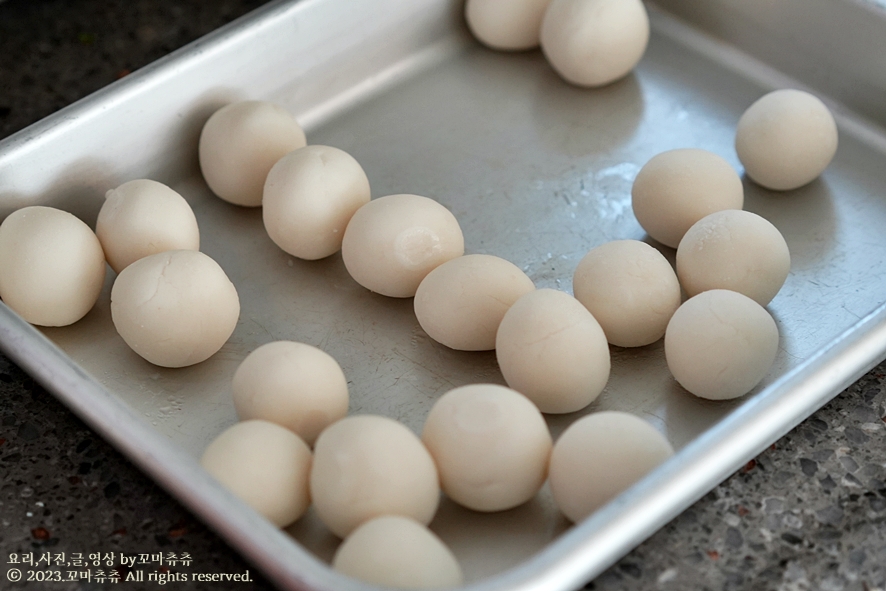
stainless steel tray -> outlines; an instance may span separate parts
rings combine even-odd
[[[284,589],[366,589],[324,566],[338,542],[310,515],[282,533],[220,488],[196,463],[204,446],[235,419],[228,383],[237,365],[250,350],[270,340],[286,338],[317,344],[338,358],[351,382],[351,412],[388,414],[418,431],[431,404],[444,390],[473,381],[502,382],[492,353],[457,353],[434,343],[417,326],[410,301],[372,295],[349,279],[338,256],[312,263],[292,259],[273,245],[264,233],[259,211],[231,207],[211,195],[196,170],[196,142],[200,127],[213,109],[235,98],[264,98],[288,106],[307,129],[309,142],[334,145],[352,153],[367,171],[375,196],[408,191],[436,198],[454,212],[465,231],[467,251],[497,254],[521,265],[538,285],[569,290],[572,271],[587,249],[611,239],[644,237],[630,210],[630,185],[639,167],[660,150],[696,146],[717,152],[739,167],[732,145],[736,121],[747,105],[772,87],[809,85],[836,111],[842,140],[836,159],[820,180],[792,193],[775,194],[746,183],[746,208],[770,219],[784,234],[793,255],[792,276],[770,307],[781,329],[781,348],[773,371],[751,395],[729,403],[703,402],[681,390],[667,372],[660,343],[637,350],[613,349],[613,375],[601,399],[586,410],[621,409],[643,416],[665,433],[680,453],[586,522],[572,528],[556,513],[547,490],[522,507],[495,515],[476,514],[445,501],[432,526],[460,557],[472,589],[571,589],[592,578],[886,356],[886,166],[886,116],[875,102],[886,85],[884,14],[854,2],[783,0],[776,12],[769,1],[662,0],[696,27],[652,5],[653,40],[635,75],[603,89],[581,90],[561,82],[538,53],[498,54],[479,47],[463,31],[460,3],[443,0],[380,0],[374,3],[308,0],[270,5],[0,143],[0,215],[27,204],[52,203],[93,221],[107,189],[132,178],[149,177],[170,183],[188,199],[198,215],[205,251],[222,265],[236,285],[243,305],[240,322],[230,342],[210,360],[192,368],[169,370],[151,366],[126,348],[109,321],[108,284],[95,310],[71,328],[36,330],[0,305],[0,346],[87,422],[191,508]],[[832,22],[861,27],[848,45]],[[577,416],[547,418],[555,436]],[[822,53],[803,46],[807,39],[842,50]]]

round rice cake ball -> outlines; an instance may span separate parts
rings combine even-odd
[[[549,0],[467,0],[465,7],[465,15],[468,27],[477,39],[492,49],[511,51],[529,50],[538,46],[541,25]]]

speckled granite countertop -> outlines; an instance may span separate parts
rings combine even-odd
[[[714,589],[869,591],[886,589],[886,364],[882,364],[648,540],[586,588],[599,590]],[[202,572],[242,572],[252,567],[6,358],[0,356],[0,559],[21,552],[189,553]],[[258,6],[263,0],[179,0],[171,3],[154,0],[11,0],[0,4],[0,139]],[[4,569],[0,569],[0,589],[75,589],[118,588],[108,582],[7,583]],[[175,583],[175,589],[226,588],[222,583]],[[130,582],[124,589],[157,589],[157,583]],[[253,570],[253,589],[271,589]],[[114,564],[124,578],[127,569]]]

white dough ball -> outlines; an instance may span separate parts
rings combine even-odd
[[[638,173],[632,188],[632,205],[634,214],[642,227],[652,238],[669,247],[676,248],[685,233],[695,222],[714,212],[729,209],[741,209],[744,201],[743,186],[737,172],[722,158],[708,151],[697,149],[675,149],[658,154],[647,162]]]
[[[93,307],[101,291],[106,271],[105,259],[100,242],[89,226],[70,213],[50,207],[30,206],[11,213],[0,225],[0,298],[14,311],[31,324],[43,326],[66,326],[78,321]]]
[[[607,383],[610,371],[610,354],[605,334],[597,321],[580,302],[568,294],[550,289],[539,289],[523,296],[506,312],[498,330],[496,342],[496,356],[504,378],[510,387],[525,395],[544,413],[570,413],[585,407],[597,398]]]
[[[465,7],[465,15],[468,26],[474,36],[483,43],[493,49],[515,51],[531,49],[539,45],[541,23],[550,0],[467,0]]]
[[[431,456],[418,437],[404,425],[389,418],[371,415],[360,415],[345,418],[331,425],[321,433],[315,444],[315,455],[310,484],[315,511],[326,526],[339,537],[345,537],[355,528],[367,520],[386,514],[404,515],[425,524],[430,522],[437,510],[440,489],[437,471]]]
[[[422,589],[453,588],[461,585],[463,580],[462,571],[455,557],[442,541],[425,526],[412,519],[396,515],[386,515],[367,521],[351,533],[338,548],[332,562],[332,568],[344,574],[379,587],[402,589]]]
[[[521,296],[535,289],[534,282],[515,265],[501,258],[489,255],[473,254],[455,258],[444,263],[433,270],[424,278],[415,294],[414,307],[416,316],[421,326],[430,337],[446,346],[457,350],[478,351],[494,349],[497,330],[502,318],[509,307]]]
[[[310,502],[310,496],[308,483],[312,460],[310,450],[305,442],[292,432],[276,424],[259,420],[250,420],[235,424],[217,437],[206,449],[201,459],[202,466],[226,488],[277,526],[284,527],[296,521],[306,510]]]
[[[359,163],[347,153],[337,148],[320,145],[311,145],[296,150],[281,158],[272,168],[266,179],[262,204],[264,225],[271,239],[284,251],[301,259],[315,260],[327,257],[340,250],[345,230],[353,214],[370,200],[370,188],[368,178]]]
[[[838,144],[838,133],[836,124],[830,110],[816,97],[800,90],[786,89],[772,92],[757,100],[747,109],[738,122],[735,145],[738,156],[750,178],[764,187],[775,190],[788,190],[800,187],[812,181],[822,173],[834,157]]]
[[[567,81],[580,86],[593,87],[605,85],[625,76],[633,69],[643,56],[649,39],[649,20],[642,0],[552,0],[544,16],[540,33],[541,48],[552,67]]]
[[[428,415],[422,433],[422,440],[432,455],[438,468],[442,489],[452,500],[471,509],[487,512],[503,510],[518,506],[534,497],[545,481],[552,442],[545,420],[536,406],[522,394],[505,387],[491,384],[473,384],[454,389],[443,395],[434,405]]]
[[[776,324],[768,312],[752,299],[736,292],[718,289],[703,292],[687,300],[672,317],[665,336],[665,353],[668,366],[673,376],[686,390],[699,397],[714,400],[732,399],[746,394],[766,376],[777,354],[779,337]]]
[[[161,183],[146,178],[127,182],[112,190],[108,191],[96,222],[96,233],[101,243],[108,262],[114,271],[118,273],[131,263],[145,256],[169,250],[199,250],[200,240],[196,216],[187,201],[177,192]]]
[[[668,321],[681,303],[680,283],[670,264],[660,252],[648,244],[634,240],[620,240],[607,243],[593,249],[581,260],[574,273],[573,286],[575,296],[592,314],[600,324],[609,342],[620,347],[636,347],[650,344],[664,336]]]
[[[555,443],[551,456],[549,479],[554,501],[563,513],[574,522],[580,521],[614,498],[675,453],[666,438],[647,422],[631,414],[615,411],[604,411],[585,416],[568,427]]]
[[[265,101],[244,101],[230,104],[216,111],[204,125],[199,142],[199,160],[202,173],[209,187],[217,196],[233,204],[252,207],[261,205],[264,184],[269,171],[278,160],[290,152],[306,145],[304,132],[292,115],[280,106]]]
[[[342,247],[343,262],[353,279],[371,291],[390,297],[413,297],[420,283],[430,271],[445,262],[464,254],[464,238],[457,220],[449,210],[432,199],[411,194],[398,194],[383,197],[370,201],[354,214],[346,229]]]
[[[711,289],[725,289],[738,292],[749,297],[762,306],[767,305],[779,291],[787,278],[790,268],[790,254],[784,238],[774,225],[760,216],[750,212],[737,210],[728,210],[710,214],[692,226],[681,241],[677,251],[677,272],[683,288],[690,297]]]
[[[233,332],[239,318],[240,306],[236,289],[219,265],[208,256],[198,251],[180,250],[163,252],[145,257],[126,267],[117,277],[111,290],[111,312],[114,325],[123,340],[137,353],[151,363],[165,367],[184,367],[206,360],[221,348]]]

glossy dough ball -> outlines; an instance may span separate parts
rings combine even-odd
[[[748,297],[733,291],[711,289],[691,298],[679,308],[670,321],[665,337],[665,353],[668,366],[675,379],[687,390],[699,397],[714,400],[732,399],[746,394],[763,379],[774,361],[778,348],[779,334],[774,320],[764,308]]]
[[[628,347],[644,346],[659,340],[664,334],[669,320],[681,303],[680,284],[670,264],[659,251],[647,244],[634,240],[621,240],[607,243],[593,249],[580,261],[573,278],[574,295],[592,314],[600,324],[609,342],[617,346]]]
[[[106,271],[104,255],[98,239],[87,225],[70,213],[50,207],[32,206],[13,211],[0,225],[0,296],[6,305],[31,324],[43,326],[66,326],[78,321],[93,307],[101,291]]]
[[[329,256],[340,250],[345,230],[353,214],[370,200],[370,185],[365,173],[357,161],[344,151],[329,146],[313,145],[298,149],[280,159],[272,168],[266,179],[262,204],[264,225],[271,239],[284,251],[301,259],[314,260]]]
[[[437,472],[432,457],[416,435],[401,423],[381,416],[361,415],[348,417],[335,423],[322,432],[315,443],[315,457],[311,477],[311,492],[317,514],[330,530],[340,537],[345,537],[355,528],[367,520],[386,514],[404,515],[425,524],[429,523],[435,514],[439,501],[439,484]]]
[[[349,399],[347,381],[338,363],[327,353],[310,345],[288,341],[278,341],[263,345],[248,355],[235,372],[232,385],[234,406],[241,420],[262,419],[291,429],[311,446],[323,428],[347,415]]]
[[[483,43],[493,49],[518,51],[538,47],[541,23],[550,0],[467,0],[465,7],[465,15],[468,26],[475,37]]]
[[[311,452],[305,442],[292,432],[278,425],[266,421],[252,420],[238,423],[223,432],[206,449],[201,460],[203,467],[225,487],[277,526],[284,527],[296,521],[306,510],[310,501],[308,482],[311,466]]]
[[[199,142],[199,161],[204,178],[212,191],[221,198],[233,204],[245,206],[261,206],[264,181],[273,165],[281,158],[290,152],[306,145],[306,139],[303,131],[291,114],[283,108],[272,103],[260,101],[245,101],[230,104],[216,111],[204,125]]]
[[[446,261],[464,255],[464,238],[458,222],[451,212],[434,200],[416,195],[399,194],[386,196],[370,201],[354,214],[346,230],[342,246],[343,261],[350,275],[361,285],[374,292],[391,297],[413,297],[421,282],[429,272]]]
[[[838,143],[838,131],[833,116],[825,105],[816,97],[803,91],[787,89],[772,92],[759,99],[748,108],[738,122],[735,145],[738,156],[750,178],[764,187],[775,190],[790,190],[809,183],[821,174],[834,157]]]
[[[682,240],[677,251],[677,272],[683,288],[690,297],[711,289],[726,289],[746,295],[762,306],[767,305],[783,286],[790,269],[790,254],[783,236],[769,221],[749,211],[728,210],[709,215],[692,226]]]
[[[351,533],[338,548],[331,564],[335,570],[357,579],[380,587],[403,589],[420,589],[453,588],[461,585],[463,580],[461,568],[452,552],[428,528],[414,520],[403,516],[389,515],[376,518],[366,522]]]
[[[667,439],[646,421],[625,412],[605,411],[587,415],[569,426],[555,443],[551,457],[549,479],[555,503],[572,522],[580,521],[614,498],[675,453]]]
[[[543,52],[554,69],[567,81],[580,86],[593,87],[607,84],[625,76],[634,68],[644,54],[649,38],[649,19],[641,0],[552,0],[545,13],[540,33],[540,41]]]
[[[145,257],[126,267],[118,276],[111,291],[111,312],[114,325],[123,340],[137,353],[151,363],[165,367],[184,367],[204,361],[218,351],[232,334],[239,318],[240,305],[236,289],[219,265],[200,251],[166,251]]]
[[[113,270],[118,273],[131,263],[146,256],[170,250],[199,250],[200,240],[197,220],[189,204],[180,194],[161,183],[146,179],[140,179],[127,182],[108,192],[97,219],[96,232],[108,261]]]
[[[496,341],[496,354],[502,374],[510,387],[525,395],[544,413],[567,413],[577,411],[594,401],[606,385],[610,370],[610,355],[606,337],[598,322],[579,301],[565,293],[550,289],[539,289],[520,298],[506,313],[499,328]]]
[[[523,295],[535,289],[533,281],[515,265],[501,258],[489,255],[475,254],[458,257],[444,263],[429,273],[420,284],[415,295],[414,306],[416,316],[421,326],[431,338],[453,349],[469,351],[491,350],[495,348],[496,333],[502,318],[509,307]]]
[[[552,443],[545,420],[534,404],[523,395],[502,386],[487,384],[473,384],[454,389],[443,395],[433,406],[423,428],[422,439],[433,457],[437,466],[443,491],[457,503],[478,511],[500,511],[520,505],[535,496],[545,480]]]

